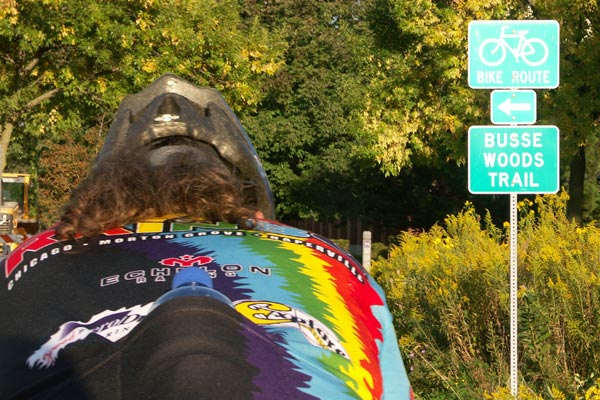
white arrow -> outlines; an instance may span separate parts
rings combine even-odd
[[[529,103],[512,103],[511,98],[509,97],[503,102],[499,105],[498,104],[498,109],[505,113],[506,115],[511,116],[512,111],[530,111],[531,109],[531,104]]]

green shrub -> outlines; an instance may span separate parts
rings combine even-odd
[[[506,387],[509,380],[509,261],[510,251],[507,241],[510,223],[495,227],[489,214],[481,218],[468,202],[460,213],[447,217],[442,225],[435,226],[427,232],[401,234],[396,245],[391,246],[388,257],[373,261],[372,273],[386,291],[395,322],[400,344],[417,397],[423,399],[502,399],[511,397]],[[583,227],[568,221],[565,215],[567,194],[538,196],[534,203],[528,200],[519,202],[518,260],[519,304],[519,359],[520,399],[588,399],[600,392],[596,377],[600,363],[600,230],[593,224]]]

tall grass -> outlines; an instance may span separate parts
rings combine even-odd
[[[509,381],[509,247],[507,243],[509,224],[495,226],[490,215],[478,216],[472,204],[467,203],[460,213],[450,216],[427,232],[405,232],[399,236],[397,245],[391,246],[388,257],[374,262],[371,268],[374,276],[386,291],[395,322],[400,343],[417,399],[510,399]],[[565,211],[567,195],[563,194],[538,196],[535,201],[525,200],[519,202],[518,263],[519,383],[520,399],[600,399],[600,304],[600,229],[594,224],[579,226],[567,220]]]

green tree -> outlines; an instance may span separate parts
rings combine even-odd
[[[531,2],[530,7],[532,16],[537,19],[553,19],[559,21],[561,38],[560,83],[558,89],[543,93],[540,112],[544,122],[550,122],[560,127],[561,139],[561,160],[566,173],[565,179],[570,197],[568,205],[568,217],[579,222],[585,219],[597,218],[600,213],[597,178],[600,172],[598,145],[600,113],[600,72],[598,68],[600,57],[597,50],[600,43],[598,24],[600,20],[600,13],[596,1],[582,0],[567,2],[553,0],[542,2]]]
[[[61,171],[43,171],[43,150],[69,136],[77,143],[89,128],[106,128],[123,95],[138,91],[157,77],[168,72],[177,74],[197,84],[215,87],[221,91],[235,110],[255,108],[261,99],[260,80],[275,73],[281,61],[282,43],[253,20],[243,20],[239,14],[239,2],[231,0],[182,1],[122,0],[107,1],[57,0],[3,0],[0,5],[0,100],[3,105],[0,115],[3,141],[7,142],[11,135],[9,161],[12,168],[29,168],[36,172],[41,165],[42,173],[57,174]]]
[[[469,126],[476,123],[485,123],[487,119],[487,93],[470,89],[467,85],[467,27],[470,20],[493,19],[505,19],[520,12],[515,1],[503,1],[495,0],[481,1],[471,0],[456,2],[428,0],[376,0],[371,15],[373,27],[377,33],[380,51],[373,64],[377,71],[370,83],[369,107],[365,116],[368,126],[377,132],[377,156],[387,174],[398,174],[402,168],[414,165],[442,164],[452,162],[462,166],[466,160],[466,132]]]
[[[258,17],[265,26],[283,36],[289,44],[285,64],[265,85],[266,98],[255,113],[241,117],[254,139],[274,187],[279,217],[315,217],[319,219],[360,218],[368,222],[382,221],[394,227],[427,226],[460,207],[466,198],[466,171],[458,169],[465,163],[466,130],[470,122],[483,123],[486,95],[466,88],[466,27],[471,15],[494,17],[502,12],[485,10],[500,3],[471,2],[455,12],[450,5],[437,5],[430,2],[370,0],[318,2],[290,0],[269,3],[247,2],[245,13]]]
[[[367,177],[373,178],[379,175],[370,150],[372,139],[364,128],[361,119],[368,82],[364,73],[370,63],[369,56],[372,47],[372,36],[365,17],[366,7],[360,2],[348,1],[317,2],[288,0],[268,3],[247,2],[246,13],[257,17],[273,32],[284,37],[288,45],[285,55],[285,65],[265,83],[266,97],[255,113],[242,115],[242,121],[247,127],[263,160],[274,189],[279,217],[317,217],[323,219],[363,216],[368,217],[368,202],[364,196]]]

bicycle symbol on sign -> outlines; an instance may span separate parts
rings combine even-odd
[[[478,50],[479,57],[482,63],[491,67],[497,66],[503,63],[507,55],[507,51],[511,53],[518,63],[520,58],[528,65],[533,67],[542,65],[547,60],[549,53],[547,44],[542,40],[538,38],[527,38],[526,35],[529,31],[525,30],[516,31],[513,33],[506,32],[511,28],[508,26],[502,26],[499,38],[489,38],[483,41]],[[517,42],[514,48],[509,42]]]

